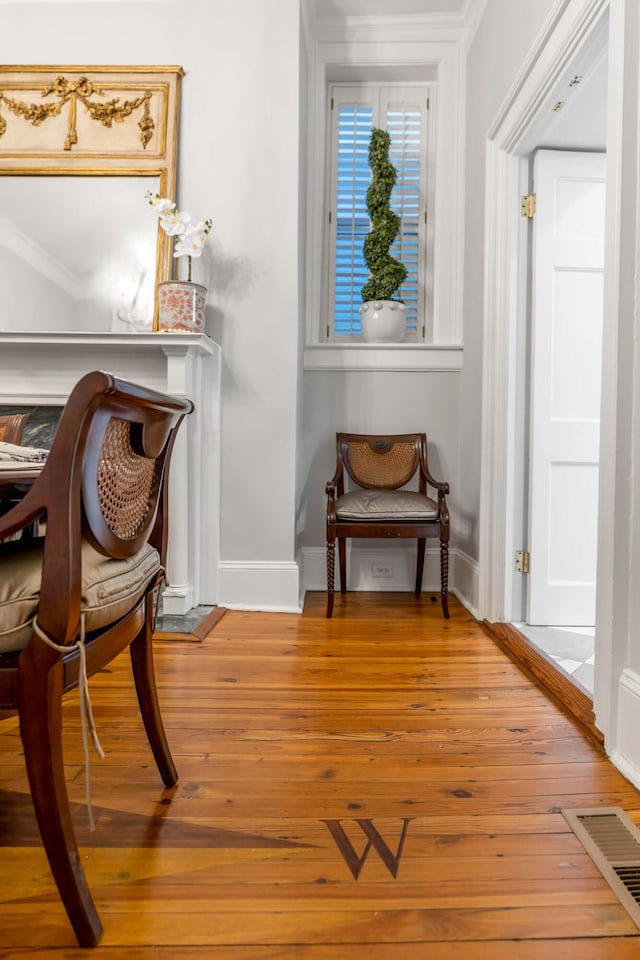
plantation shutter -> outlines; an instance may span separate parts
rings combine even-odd
[[[377,121],[377,113],[372,102],[356,98],[359,91],[342,88],[334,93],[333,120],[334,137],[332,199],[332,213],[333,221],[331,259],[331,308],[333,315],[333,334],[336,339],[360,334],[360,320],[358,308],[362,301],[360,291],[369,276],[362,252],[363,241],[369,230],[369,219],[366,207],[366,192],[370,182],[370,172],[368,164],[368,148],[371,130]]]
[[[391,138],[389,157],[397,172],[397,179],[391,198],[392,211],[400,218],[400,228],[397,238],[390,251],[391,255],[401,260],[407,269],[407,277],[401,286],[398,297],[405,302],[407,334],[406,339],[415,341],[422,332],[424,320],[425,285],[424,281],[425,239],[425,182],[427,149],[426,138],[426,90],[418,88],[412,91],[388,89],[381,91],[382,115],[386,117],[386,128]]]
[[[331,225],[330,232],[329,307],[328,338],[335,341],[361,339],[360,321],[361,289],[369,276],[362,250],[363,241],[369,231],[369,219],[366,207],[366,192],[370,182],[368,159],[369,139],[373,125],[388,129],[391,138],[390,157],[398,175],[390,203],[401,222],[399,234],[390,252],[405,264],[408,274],[397,296],[405,301],[407,321],[407,342],[423,338],[425,303],[425,228],[424,224],[426,164],[426,111],[427,89],[399,87],[344,87],[337,85],[332,90],[332,153],[330,195]]]

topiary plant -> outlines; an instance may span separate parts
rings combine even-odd
[[[390,196],[397,177],[396,169],[389,159],[390,136],[387,131],[373,127],[369,147],[369,164],[372,174],[372,179],[366,195],[366,203],[371,222],[370,232],[364,240],[363,252],[370,274],[368,282],[361,289],[363,302],[390,300],[407,275],[406,267],[388,252],[399,231],[400,219],[390,208]]]

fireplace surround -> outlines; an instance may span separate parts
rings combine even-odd
[[[220,404],[220,347],[204,334],[157,333],[0,332],[0,407],[62,407],[75,384],[83,374],[94,369],[101,369],[156,390],[190,398],[195,402],[195,411],[186,421],[178,435],[171,466],[167,586],[163,595],[163,607],[166,614],[183,615],[196,605],[216,605],[218,597],[219,524]]]

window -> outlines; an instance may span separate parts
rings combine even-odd
[[[369,230],[369,218],[366,207],[366,194],[370,181],[368,149],[372,127],[377,126],[387,130],[391,137],[390,158],[398,173],[391,199],[391,207],[400,219],[400,230],[390,252],[405,264],[408,276],[397,294],[405,302],[407,323],[406,342],[422,342],[426,339],[429,265],[426,243],[427,150],[429,85],[416,87],[363,85],[358,87],[335,84],[330,88],[331,134],[328,294],[327,341],[360,341],[360,321],[361,289],[369,276],[362,250],[363,242]]]

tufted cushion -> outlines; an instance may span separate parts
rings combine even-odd
[[[159,554],[148,543],[133,557],[121,560],[104,557],[84,541],[82,548],[82,582],[81,611],[86,614],[85,624],[87,632],[103,627],[119,619],[132,609],[142,596],[149,581],[160,568]],[[32,632],[30,623],[38,609],[42,562],[42,546],[32,542],[28,547],[18,540],[4,545],[0,553],[0,653],[20,650],[28,643]]]
[[[438,507],[435,501],[419,493],[405,490],[362,490],[348,492],[336,500],[336,515],[338,519],[347,520],[389,521],[416,520],[438,520]]]

